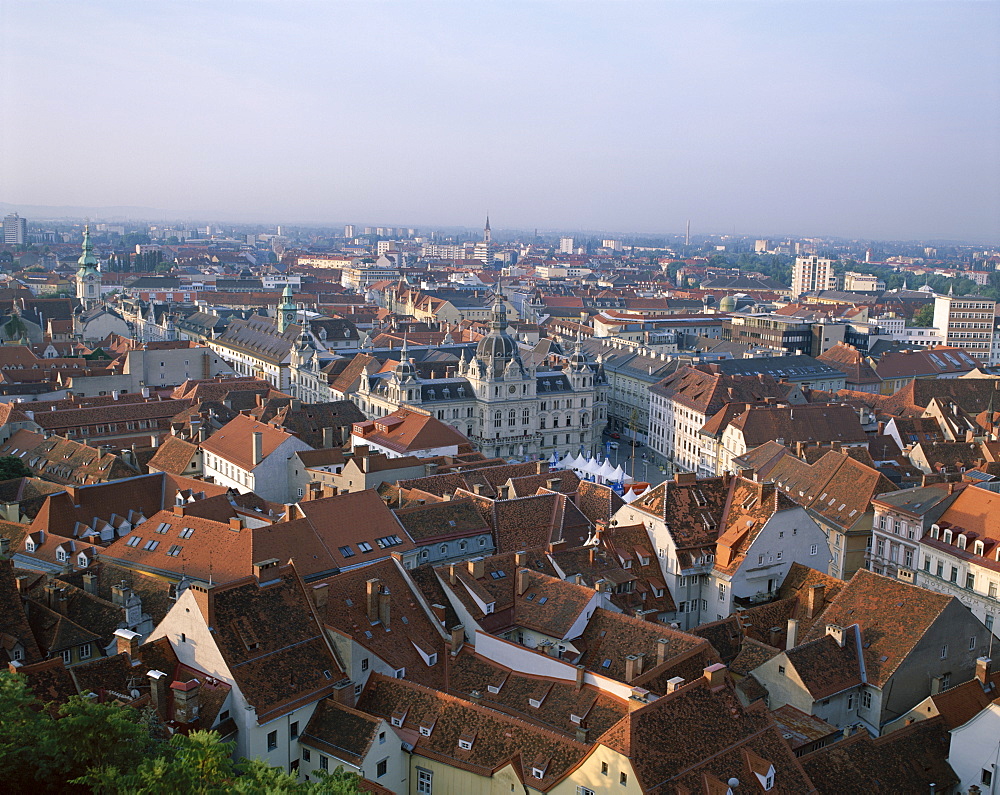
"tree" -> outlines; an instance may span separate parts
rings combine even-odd
[[[0,458],[0,481],[9,480],[24,477],[32,477],[34,473],[25,465],[21,459],[15,456],[5,456]]]
[[[917,327],[931,327],[933,323],[934,307],[933,303],[927,303],[914,313],[912,320],[910,325]]]
[[[52,704],[42,704],[30,691],[23,676],[0,670],[0,780],[4,791],[49,793],[90,792],[124,795],[134,793],[177,793],[181,795],[214,795],[218,793],[310,793],[316,795],[354,795],[360,792],[357,775],[339,768],[330,775],[316,770],[317,782],[299,782],[295,775],[257,760],[232,760],[235,743],[223,743],[216,731],[195,731],[188,735],[176,734],[167,741],[165,731],[152,709],[138,710],[75,696],[59,708]]]

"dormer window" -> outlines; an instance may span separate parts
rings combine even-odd
[[[35,551],[36,547],[34,542],[28,538],[25,543],[25,550],[30,553]]]
[[[976,540],[974,543],[973,551],[976,555],[980,556],[984,555],[984,548],[985,550],[984,542],[980,540]]]
[[[957,536],[957,546],[964,551],[967,547],[967,537],[963,532]]]
[[[63,549],[59,549],[56,554],[56,559],[61,562],[66,562],[68,555]]]
[[[931,537],[934,539],[940,539],[940,527],[934,523],[931,527]]]

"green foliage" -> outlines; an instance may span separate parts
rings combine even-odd
[[[34,473],[25,465],[21,459],[15,456],[5,456],[0,458],[0,481],[24,477],[31,477]]]
[[[176,734],[167,743],[159,736],[163,728],[150,710],[142,711],[75,697],[58,709],[38,702],[28,688],[23,677],[3,670],[0,674],[0,777],[4,791],[47,793],[88,792],[122,795],[137,793],[170,793],[174,795],[214,795],[224,793],[307,793],[318,795],[353,795],[360,792],[358,776],[339,768],[331,774],[315,771],[316,782],[299,782],[295,776],[258,760],[232,760],[234,743],[223,743],[215,731],[193,731],[188,736]]]
[[[930,328],[933,323],[934,307],[933,303],[928,303],[915,312],[910,323],[911,326]]]

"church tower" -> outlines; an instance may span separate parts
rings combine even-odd
[[[296,322],[297,309],[294,302],[291,285],[287,283],[282,293],[282,300],[277,309],[277,324],[279,333],[283,333]]]
[[[89,223],[85,228],[83,235],[83,241],[82,254],[78,261],[79,268],[76,274],[76,295],[84,310],[89,310],[97,307],[101,301],[101,275],[98,269],[98,259],[94,256],[90,240]]]

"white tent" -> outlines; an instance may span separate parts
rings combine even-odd
[[[600,470],[599,475],[604,482],[612,482],[616,480],[615,475],[616,472],[620,471],[620,466],[617,468],[613,468],[609,459],[605,459]]]
[[[584,471],[589,475],[596,477],[600,474],[601,467],[597,460],[591,457],[584,465]]]
[[[609,479],[612,482],[624,482],[624,478],[626,477],[624,470],[620,464],[614,469],[614,470]]]

